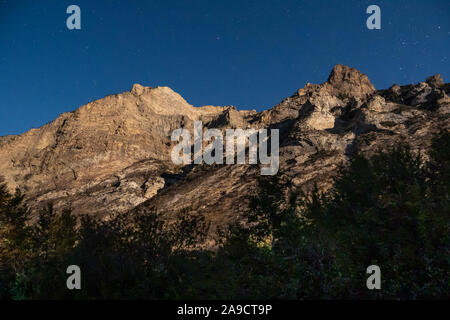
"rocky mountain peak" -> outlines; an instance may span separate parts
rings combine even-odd
[[[332,70],[328,78],[327,83],[335,90],[332,90],[335,95],[341,94],[353,96],[357,98],[361,98],[375,92],[375,88],[367,76],[356,69],[343,65],[337,64]]]
[[[254,188],[259,170],[254,165],[198,166],[175,167],[170,158],[175,141],[171,141],[171,133],[178,128],[192,129],[195,121],[203,121],[203,128],[217,128],[224,130],[231,128],[280,128],[280,175],[290,182],[292,190],[311,188],[316,185],[321,188],[326,188],[340,165],[359,153],[369,154],[380,148],[394,145],[400,141],[407,141],[416,150],[427,148],[434,134],[443,128],[450,128],[450,84],[444,84],[441,75],[430,76],[425,82],[401,86],[395,85],[388,89],[376,91],[366,75],[353,68],[336,64],[325,83],[307,85],[271,109],[260,112],[239,110],[231,106],[220,107],[209,105],[196,108],[169,87],[152,87],[134,84],[130,91],[111,95],[89,103],[72,112],[64,113],[51,123],[18,136],[0,137],[0,173],[11,188],[20,187],[26,195],[26,201],[33,213],[50,201],[56,210],[69,207],[77,214],[90,213],[104,219],[110,214],[142,209],[162,210],[166,216],[188,211],[203,214],[217,225],[235,219],[247,206],[248,194]]]
[[[442,87],[444,83],[442,76],[440,74],[436,74],[432,76],[431,76],[426,79],[426,83],[430,85],[431,87],[435,88]]]
[[[135,85],[134,83],[130,92],[136,95],[141,95],[145,91],[145,87],[141,85],[136,83]]]

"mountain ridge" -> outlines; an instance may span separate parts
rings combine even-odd
[[[327,81],[321,84],[308,84],[272,108],[261,112],[237,109],[233,106],[219,107],[212,106],[194,107],[169,87],[145,87],[135,83],[130,91],[111,95],[91,102],[71,112],[64,113],[48,124],[16,136],[0,137],[0,155],[4,160],[0,165],[0,171],[11,188],[20,187],[26,195],[26,201],[33,211],[52,201],[56,209],[70,207],[78,214],[89,213],[105,219],[111,214],[137,210],[155,210],[171,216],[190,211],[206,215],[215,227],[237,218],[245,210],[248,196],[254,188],[259,170],[256,165],[174,166],[170,160],[170,151],[174,144],[170,139],[171,131],[181,127],[192,129],[194,121],[201,120],[205,128],[276,128],[280,129],[280,175],[285,182],[287,192],[300,189],[309,190],[315,185],[324,190],[328,187],[339,166],[348,162],[349,158],[359,153],[369,154],[401,142],[409,143],[414,150],[426,149],[430,143],[431,136],[440,130],[449,128],[450,88],[439,75],[431,76],[421,83],[402,86],[395,85],[383,90],[376,90],[367,76],[355,69],[337,64],[331,71]]]

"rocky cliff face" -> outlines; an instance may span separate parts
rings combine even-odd
[[[105,218],[112,213],[133,210],[156,210],[170,217],[182,212],[192,211],[206,216],[212,223],[213,228],[236,219],[247,206],[248,195],[254,189],[256,178],[260,173],[258,165],[202,165],[174,166],[170,159],[170,152],[174,144],[170,139],[171,131],[183,127],[191,129],[195,120],[202,120],[204,128],[280,128],[280,174],[287,190],[309,189],[315,184],[322,188],[328,188],[339,165],[346,162],[357,153],[369,154],[402,141],[408,143],[416,150],[427,149],[433,134],[450,127],[450,84],[445,84],[439,75],[432,76],[424,82],[403,86],[394,85],[386,90],[376,90],[367,77],[355,69],[340,65],[333,68],[327,81],[320,85],[309,84],[271,109],[263,112],[239,111],[232,107],[193,107],[178,94],[166,87],[152,88],[134,85],[131,91],[107,97],[90,103],[70,113],[63,114],[51,123],[18,136],[0,137],[0,174],[4,176],[11,187],[21,187],[27,195],[27,202],[33,210],[50,201],[58,208],[70,207],[78,214],[89,213]]]
[[[113,212],[123,212],[154,196],[167,183],[161,175],[174,173],[174,167],[170,159],[171,141],[171,131],[181,127],[193,128],[193,121],[200,120],[207,124],[217,120],[230,112],[239,113],[235,118],[226,120],[230,124],[234,121],[245,122],[245,118],[253,113],[249,111],[237,112],[234,107],[220,107],[206,106],[198,108],[191,106],[178,94],[166,87],[149,88],[135,84],[130,92],[109,96],[90,103],[72,112],[62,114],[54,121],[38,129],[33,129],[21,135],[2,137],[0,141],[0,155],[3,160],[0,164],[0,174],[3,175],[11,188],[21,187],[27,195],[28,204],[33,208],[45,202],[52,201],[56,207],[70,206],[77,212],[90,212],[103,215]]]

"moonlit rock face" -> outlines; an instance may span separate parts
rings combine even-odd
[[[90,213],[100,218],[107,218],[111,213],[133,210],[155,210],[171,218],[181,212],[193,212],[204,215],[213,228],[235,221],[247,207],[249,195],[256,185],[256,180],[260,173],[259,165],[175,166],[170,157],[174,143],[171,139],[171,133],[178,128],[192,129],[195,121],[202,121],[204,129],[217,128],[223,132],[229,128],[275,128],[280,130],[280,153],[279,174],[285,179],[289,190],[309,190],[315,185],[324,190],[329,187],[339,165],[347,163],[349,159],[359,153],[370,154],[377,150],[390,147],[401,141],[409,143],[413,150],[426,149],[430,144],[432,136],[441,130],[450,127],[450,85],[444,83],[438,74],[421,83],[401,86],[395,85],[385,90],[376,90],[365,75],[352,68],[337,64],[333,69],[327,81],[321,84],[308,84],[272,108],[263,112],[241,111],[233,107],[193,106],[169,87],[151,87],[134,84],[129,92],[111,95],[89,103],[72,112],[62,114],[54,121],[40,128],[31,130],[21,135],[0,137],[0,171],[11,188],[20,187],[26,194],[26,201],[33,211],[51,201],[57,210],[70,206],[76,214]]]
[[[146,87],[139,84],[133,84],[131,91],[113,95],[91,102],[71,112],[62,114],[54,121],[40,128],[31,130],[21,135],[0,138],[0,154],[5,160],[0,163],[0,174],[5,176],[6,181],[12,190],[18,187],[23,189],[31,206],[38,206],[44,202],[53,201],[57,207],[64,206],[67,198],[75,212],[123,212],[154,196],[165,184],[159,174],[171,172],[174,166],[170,160],[170,152],[172,145],[170,138],[172,130],[182,127],[189,127],[196,121],[202,121],[206,124],[214,122],[227,126],[234,122],[247,125],[245,118],[255,112],[249,111],[238,111],[233,107],[216,107],[212,106],[194,107],[169,87]],[[231,109],[233,113],[232,119],[226,116]],[[131,180],[127,175],[135,175]]]

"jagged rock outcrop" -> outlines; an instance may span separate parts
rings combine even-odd
[[[262,112],[240,111],[233,107],[194,107],[168,87],[151,88],[135,84],[130,92],[112,95],[90,103],[70,113],[63,114],[51,123],[18,136],[0,137],[0,174],[4,175],[10,186],[23,188],[27,195],[27,202],[33,210],[51,200],[57,208],[69,206],[78,214],[89,213],[105,218],[111,213],[132,210],[155,210],[171,218],[182,212],[192,211],[206,216],[214,228],[236,220],[247,207],[248,196],[256,186],[256,177],[261,173],[257,165],[202,165],[174,166],[169,157],[174,143],[170,141],[171,131],[181,127],[192,129],[194,121],[202,120],[204,128],[280,128],[280,163],[279,174],[284,182],[286,191],[302,189],[309,190],[315,185],[323,189],[329,187],[338,167],[359,152],[369,154],[381,149],[391,147],[400,142],[409,143],[415,151],[428,148],[432,136],[441,130],[449,128],[450,88],[438,74],[421,83],[402,86],[395,85],[385,90],[376,90],[366,75],[353,68],[338,65],[333,68],[327,81],[321,84],[309,84],[271,109]]]
[[[372,84],[369,79],[366,75],[361,73],[357,70],[343,65],[337,64],[332,70],[327,81],[327,82],[331,87],[330,91],[336,96],[344,96],[358,98],[364,98],[374,93],[375,92],[375,88]]]

